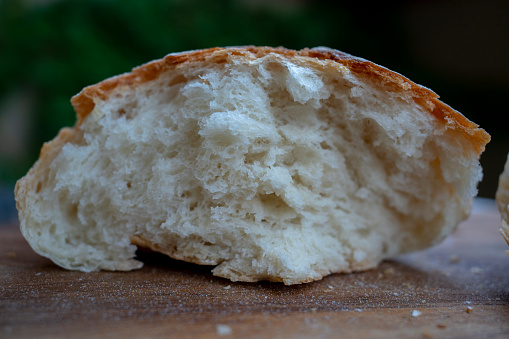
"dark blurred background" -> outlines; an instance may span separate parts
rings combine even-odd
[[[266,0],[222,0],[91,0],[87,1],[69,0],[0,0],[0,222],[16,220],[13,190],[15,181],[25,174],[37,158],[43,142],[52,139],[61,127],[74,125],[75,117],[69,99],[84,87],[114,75],[128,71],[133,67],[173,52],[219,46],[256,45],[282,46],[295,49],[319,46],[328,46],[375,62],[400,73],[438,93],[441,99],[489,132],[493,138],[481,159],[485,175],[479,187],[479,197],[493,198],[509,148],[509,137],[504,120],[509,91],[509,1],[485,0],[429,0],[368,2],[358,1]]]

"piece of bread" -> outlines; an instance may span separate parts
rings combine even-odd
[[[497,206],[502,218],[501,223],[500,232],[503,237],[509,246],[509,154],[504,167],[504,169],[499,177],[499,181],[495,199]],[[509,250],[505,252],[509,255]]]
[[[88,270],[130,270],[143,266],[135,258],[136,244],[188,262],[215,266],[213,274],[236,281],[270,280],[293,284],[315,281],[331,273],[358,271],[375,267],[383,259],[438,243],[468,216],[482,172],[478,159],[489,139],[489,134],[437,99],[438,95],[381,66],[328,48],[295,50],[264,47],[216,48],[172,54],[82,90],[71,100],[78,117],[75,127],[62,129],[56,138],[43,146],[39,160],[15,188],[21,230],[33,249],[66,269]]]

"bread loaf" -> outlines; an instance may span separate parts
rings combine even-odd
[[[497,206],[502,218],[501,223],[500,232],[504,239],[509,245],[509,157],[508,155],[504,169],[499,177],[499,181],[495,199]],[[509,250],[505,252],[509,255]]]
[[[65,268],[85,271],[106,270],[133,270],[143,265],[135,258],[138,245],[184,261],[213,266],[212,274],[236,281],[268,280],[293,284],[315,281],[331,273],[359,271],[375,267],[380,261],[403,252],[422,249],[442,241],[469,213],[482,173],[479,158],[489,140],[489,134],[441,101],[434,92],[374,63],[332,49],[317,48],[298,51],[266,47],[216,48],[172,54],[87,88],[71,99],[78,118],[74,128],[63,128],[55,139],[43,145],[39,160],[16,185],[16,199],[22,233],[37,252]]]

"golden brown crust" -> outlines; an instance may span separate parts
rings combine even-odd
[[[316,48],[297,51],[282,48],[243,46],[244,47],[213,48],[166,55],[163,59],[153,61],[133,69],[132,72],[107,79],[95,85],[86,87],[71,100],[78,117],[77,125],[94,109],[96,99],[103,100],[117,87],[134,86],[147,82],[156,78],[159,74],[187,63],[203,62],[216,63],[226,62],[227,58],[233,55],[255,57],[261,57],[274,53],[287,58],[303,57],[312,58],[346,67],[354,74],[375,85],[381,86],[384,90],[398,92],[409,92],[417,104],[421,105],[448,128],[456,130],[472,143],[478,156],[484,151],[486,145],[490,140],[489,134],[461,114],[440,101],[437,94],[430,90],[413,82],[401,75],[371,62],[339,51],[327,48]]]

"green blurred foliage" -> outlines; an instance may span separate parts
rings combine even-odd
[[[35,111],[32,118],[30,147],[24,160],[19,163],[8,162],[0,157],[0,179],[12,181],[23,175],[36,158],[42,143],[53,138],[61,127],[74,124],[75,118],[69,100],[85,86],[96,83],[108,77],[128,71],[133,67],[173,52],[218,46],[243,45],[247,44],[276,46],[283,45],[289,48],[300,48],[321,45],[338,45],[344,39],[349,17],[341,11],[324,11],[323,7],[307,5],[290,8],[260,6],[250,7],[239,1],[186,1],[140,0],[124,1],[120,0],[12,1],[0,1],[0,101],[18,89],[28,87],[35,95]]]

